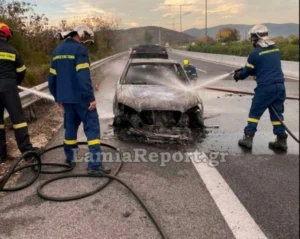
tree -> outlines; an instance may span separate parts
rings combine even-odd
[[[144,36],[144,40],[146,44],[151,44],[153,39],[153,38],[152,34],[147,31],[145,31]]]
[[[287,39],[288,41],[288,42],[294,45],[299,45],[299,36],[295,35],[290,35],[290,37],[289,35]]]
[[[41,81],[45,80],[49,72],[49,64],[52,53],[54,49],[60,42],[56,36],[59,31],[66,30],[80,23],[85,23],[93,29],[95,33],[95,44],[89,48],[91,60],[94,61],[114,53],[116,40],[114,35],[118,26],[118,21],[112,17],[88,18],[83,21],[78,22],[61,21],[58,27],[50,26],[48,18],[43,14],[38,14],[34,11],[36,6],[37,5],[16,0],[12,1],[8,0],[0,0],[0,22],[4,22],[10,26],[13,30],[14,34],[10,42],[18,51],[23,56],[24,62],[27,67],[27,72],[25,82],[29,87],[42,82]]]
[[[226,28],[221,28],[218,32],[216,36],[216,40],[217,39],[221,42],[228,42],[239,41],[240,39],[240,33],[237,29],[233,28],[225,27]]]

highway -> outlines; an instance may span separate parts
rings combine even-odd
[[[205,121],[205,125],[219,125],[219,129],[209,129],[206,137],[195,141],[192,145],[153,145],[130,141],[121,141],[114,135],[112,127],[112,104],[116,83],[121,74],[128,59],[126,56],[108,63],[93,75],[100,78],[99,90],[96,94],[101,125],[102,140],[119,148],[121,152],[129,153],[124,166],[119,176],[139,193],[164,227],[169,238],[188,239],[246,239],[271,238],[276,239],[299,238],[299,145],[288,137],[289,151],[285,154],[276,154],[268,148],[268,142],[275,139],[267,111],[260,121],[252,152],[245,151],[238,147],[237,142],[243,135],[243,129],[246,125],[252,96],[231,95],[223,92],[199,90],[199,94],[204,101],[205,117],[212,117]],[[130,194],[121,186],[114,182],[98,194],[82,200],[62,203],[44,201],[36,195],[36,188],[43,181],[54,176],[41,175],[37,182],[25,190],[5,195],[0,202],[0,238],[78,238],[125,239],[141,238],[146,239],[161,238],[145,213]],[[71,179],[51,184],[45,191],[50,195],[64,196],[84,192],[100,184],[104,180],[94,179]],[[191,59],[191,63],[197,67],[201,84],[234,69],[229,67]],[[285,122],[295,134],[299,136],[299,101],[288,100],[285,104]],[[212,86],[253,92],[256,83],[251,79],[237,83],[229,77],[221,81],[213,83]],[[145,152],[147,160],[151,153],[169,153],[174,159],[166,162],[152,160],[138,162],[142,158],[140,152]],[[287,95],[299,97],[299,81],[286,79]],[[43,157],[43,162],[63,162],[65,158],[61,149]],[[61,144],[64,136],[64,132],[62,128],[48,146]],[[77,163],[76,172],[85,172],[87,163]],[[170,58],[182,62],[183,57],[170,53]],[[78,140],[85,141],[84,132],[80,129]],[[106,164],[113,168],[117,168],[117,162]],[[80,154],[84,154],[88,150],[83,147]],[[180,160],[178,155],[190,155]],[[213,160],[216,165],[211,165],[207,159]]]

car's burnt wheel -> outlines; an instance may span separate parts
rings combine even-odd
[[[200,128],[204,128],[204,119],[202,115],[203,115],[201,111],[197,111],[195,119],[196,121],[196,125]]]
[[[122,122],[122,120],[120,116],[115,116],[113,120],[113,126],[116,127],[120,126]]]
[[[203,115],[201,111],[202,110],[199,110],[195,112],[189,114],[190,120],[190,127],[193,128],[200,128],[200,129],[204,128],[204,122]]]

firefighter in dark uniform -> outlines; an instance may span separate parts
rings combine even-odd
[[[189,60],[184,60],[183,63],[184,69],[190,80],[196,80],[198,77],[196,68],[192,65],[190,64]]]
[[[270,117],[273,127],[273,133],[278,137],[274,142],[269,142],[269,148],[274,149],[287,150],[287,135],[284,128],[270,107],[272,105],[282,121],[283,121],[284,105],[286,94],[284,81],[285,81],[281,65],[281,57],[279,49],[276,47],[274,42],[269,39],[268,34],[268,29],[263,25],[255,25],[249,32],[251,41],[254,47],[248,58],[248,61],[245,67],[235,72],[233,77],[236,81],[245,79],[250,75],[256,75],[257,86],[255,90],[255,94],[252,100],[252,104],[248,119],[248,124],[244,130],[244,138],[239,141],[239,145],[248,148],[252,148],[253,138],[257,130],[257,126],[261,116],[262,116],[266,109],[269,109]]]
[[[25,119],[17,86],[23,81],[26,73],[26,68],[19,53],[8,43],[9,39],[13,34],[12,30],[5,24],[0,22],[0,163],[5,161],[8,156],[7,152],[5,131],[4,122],[4,113],[5,109],[6,109],[10,117],[14,130],[17,143],[19,150],[23,153],[31,150],[36,151],[40,150],[37,148],[33,148],[28,134],[28,130],[27,123]]]
[[[88,172],[91,173],[109,174],[111,170],[103,166],[102,163],[100,143],[100,131],[99,118],[96,107],[96,102],[92,85],[90,73],[90,64],[87,50],[85,46],[94,42],[93,39],[94,34],[90,28],[85,25],[79,25],[69,31],[60,33],[60,38],[65,41],[54,50],[52,57],[50,72],[48,81],[51,94],[54,96],[55,100],[64,110],[64,124],[65,130],[64,149],[66,156],[66,163],[72,166],[76,166],[74,160],[77,154],[78,147],[77,142],[77,133],[79,125],[83,123],[84,131],[88,141],[89,152],[90,152],[88,167]]]

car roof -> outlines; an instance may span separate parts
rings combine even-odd
[[[132,60],[131,58],[131,63],[164,63],[164,64],[168,63],[175,64],[179,64],[179,62],[174,60],[167,59],[157,58],[133,58]]]
[[[153,44],[139,44],[141,45],[136,45],[132,46],[133,48],[138,47],[157,47],[158,49],[158,47],[162,48],[166,48],[164,46]]]

